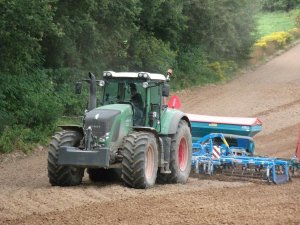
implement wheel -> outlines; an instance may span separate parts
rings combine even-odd
[[[78,147],[82,138],[82,136],[79,132],[73,131],[64,130],[55,134],[55,136],[53,136],[48,149],[48,172],[49,182],[54,186],[72,186],[79,185],[82,181],[84,173],[84,168],[80,168],[69,166],[62,166],[57,164],[58,160],[60,146],[65,146]]]
[[[134,132],[130,134],[125,138],[123,153],[122,170],[122,178],[125,184],[130,187],[142,189],[148,188],[152,187],[155,183],[157,175],[158,163],[158,150],[157,143],[156,139],[152,133],[142,132]]]
[[[170,157],[170,166],[171,174],[158,174],[158,178],[160,183],[186,183],[188,179],[191,170],[191,166],[192,160],[191,161],[192,153],[192,141],[191,136],[190,129],[186,121],[182,120],[179,123],[176,134],[172,137]]]

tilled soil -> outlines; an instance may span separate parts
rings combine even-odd
[[[53,187],[48,183],[47,172],[47,148],[40,148],[28,157],[17,152],[12,155],[0,155],[0,224],[172,224],[300,224],[300,178],[295,178],[290,183],[276,186],[257,181],[241,181],[236,179],[211,177],[191,177],[186,185],[156,185],[153,189],[143,190],[137,190],[124,187],[121,182],[91,183],[86,176],[81,186],[67,188]],[[247,72],[228,83],[219,85],[214,85],[183,91],[178,94],[183,104],[182,109],[186,112],[210,115],[225,116],[258,117],[263,121],[264,125],[263,131],[256,136],[257,152],[262,155],[291,158],[295,150],[300,121],[300,44],[285,53],[253,71]]]

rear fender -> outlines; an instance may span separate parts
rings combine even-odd
[[[161,124],[162,122],[162,129],[160,134],[165,135],[172,135],[176,133],[177,131],[178,125],[181,120],[182,120],[186,121],[191,131],[191,124],[186,114],[178,110],[174,109],[167,109],[164,113],[162,117]]]

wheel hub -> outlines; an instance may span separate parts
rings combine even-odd
[[[186,139],[183,137],[182,137],[179,144],[178,154],[178,158],[179,168],[182,172],[183,171],[186,169],[188,156],[188,147]]]

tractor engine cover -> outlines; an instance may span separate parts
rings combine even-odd
[[[97,108],[90,111],[86,114],[84,127],[86,131],[86,129],[90,127],[91,127],[92,131],[92,134],[98,138],[105,136],[106,133],[111,131],[112,126],[115,119],[121,112],[120,110],[106,109],[97,109]]]

